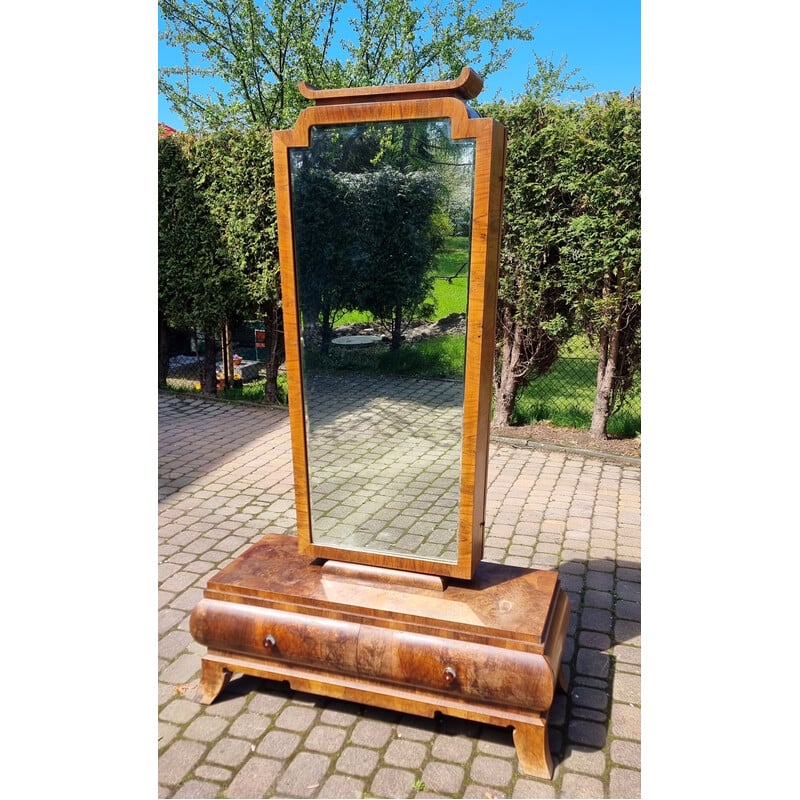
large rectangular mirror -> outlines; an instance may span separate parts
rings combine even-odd
[[[452,140],[449,119],[319,126],[312,127],[309,147],[290,150],[291,194],[298,304],[302,334],[301,352],[312,540],[316,544],[452,562],[457,562],[467,306],[475,140]]]
[[[275,161],[290,403],[300,551],[323,557],[456,577],[470,577],[481,557],[497,268],[504,132],[495,122],[477,118],[459,97],[393,97],[390,102],[366,102],[364,97],[342,105],[321,91],[310,90],[319,104],[303,112],[294,130],[275,132]]]

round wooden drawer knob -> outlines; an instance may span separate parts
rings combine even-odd
[[[444,681],[448,686],[452,685],[455,681],[457,676],[454,668],[447,666],[444,671]]]
[[[265,637],[264,643],[264,647],[268,650],[272,650],[276,645],[276,641],[275,637],[271,634],[270,634]]]

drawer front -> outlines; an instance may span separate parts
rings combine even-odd
[[[466,698],[546,712],[552,704],[555,686],[555,679],[547,659],[540,654],[368,626],[363,626],[359,636],[358,657],[358,675],[405,685],[455,694]]]
[[[212,649],[238,653],[299,664],[319,666],[353,675],[357,672],[357,645],[359,624],[222,601],[202,599],[190,617],[190,630],[196,641]]]
[[[555,680],[548,659],[539,654],[338,620],[211,599],[202,599],[191,615],[190,630],[196,641],[212,649],[301,665],[382,682],[424,689],[489,703],[546,712],[553,702]]]

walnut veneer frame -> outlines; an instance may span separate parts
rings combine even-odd
[[[290,417],[300,554],[453,578],[471,579],[481,559],[483,547],[491,395],[506,133],[495,120],[478,117],[465,103],[480,92],[483,80],[467,67],[456,80],[421,84],[349,89],[317,90],[301,82],[301,93],[316,104],[302,111],[293,129],[273,132],[274,159]],[[449,119],[452,140],[472,139],[475,143],[475,157],[468,299],[459,518],[456,562],[451,562],[333,547],[316,543],[312,532],[301,353],[290,184],[290,149],[310,147],[311,127],[370,122],[397,122]]]

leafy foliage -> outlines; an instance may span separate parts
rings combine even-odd
[[[639,368],[641,305],[640,282],[640,101],[638,95],[624,98],[615,93],[571,104],[558,103],[553,95],[567,88],[575,73],[564,73],[565,65],[539,61],[539,73],[528,83],[527,92],[510,104],[500,103],[483,107],[482,112],[499,120],[509,131],[498,307],[498,353],[495,381],[495,425],[510,425],[518,393],[528,382],[550,370],[564,341],[575,332],[585,332],[597,344],[598,362],[592,433],[604,438],[609,416],[622,400]]]
[[[352,226],[357,218],[359,207],[358,198],[348,198],[337,180],[337,174],[328,169],[302,169],[292,177],[292,198],[298,295],[306,341],[310,343],[313,337],[312,329],[320,325],[322,350],[327,352],[335,321],[341,313],[354,305],[351,299],[352,272],[362,271],[358,264],[358,255],[353,251]]]
[[[573,147],[563,154],[575,208],[567,234],[563,270],[566,293],[583,328],[598,344],[598,383],[591,431],[602,436],[609,416],[624,397],[640,365],[641,281],[641,108],[639,96],[622,97],[617,92],[585,101],[574,121]]]
[[[192,162],[193,138],[174,134],[158,140],[159,201],[159,266],[158,283],[159,315],[166,324],[179,328],[199,328],[206,333],[206,362],[204,380],[204,391],[214,393],[214,333],[242,301],[246,293],[240,272],[233,267],[223,241],[220,229],[213,217],[201,188],[196,165]]]
[[[261,128],[242,131],[224,131],[198,138],[187,135],[174,135],[159,140],[159,296],[166,323],[176,327],[200,327],[206,334],[207,346],[226,322],[259,316],[269,332],[265,398],[272,401],[278,400],[277,371],[283,356],[274,182],[271,152],[271,134]],[[216,370],[210,359],[206,371]]]
[[[227,130],[197,138],[192,158],[197,164],[199,182],[212,216],[218,225],[231,263],[240,275],[246,293],[234,311],[238,319],[261,318],[267,333],[265,399],[269,402],[278,402],[278,369],[283,358],[283,344],[277,228],[271,133],[262,127],[244,130]]]
[[[218,226],[214,220],[199,184],[198,173],[191,160],[192,140],[188,137],[176,135],[159,140],[159,302],[169,324],[179,328],[199,327],[205,329],[218,327],[221,322],[236,306],[243,296],[243,285],[239,273],[233,269]]]
[[[503,48],[503,42],[513,39],[531,40],[533,31],[514,25],[516,13],[523,3],[504,0],[495,8],[493,4],[478,8],[476,0],[435,0],[421,4],[406,0],[354,0],[358,16],[350,21],[359,38],[345,45],[349,58],[345,61],[342,71],[352,85],[381,85],[389,83],[410,83],[439,78],[443,79],[456,77],[465,64],[476,64],[481,75],[486,76],[502,69],[510,55],[510,48]]]
[[[159,0],[160,10],[166,25],[164,40],[184,51],[184,66],[160,69],[159,89],[190,130],[216,130],[228,127],[242,128],[260,124],[269,127],[283,127],[291,124],[303,102],[295,84],[302,78],[315,81],[322,77],[318,68],[327,61],[332,42],[333,22],[342,4],[340,0],[315,0],[312,4],[301,0],[271,0],[267,2],[252,0]],[[211,87],[205,96],[194,88],[198,79],[211,79]]]
[[[569,107],[527,96],[512,104],[496,104],[485,110],[506,127],[508,137],[502,242],[498,294],[498,354],[495,378],[495,425],[509,425],[518,391],[533,377],[547,372],[557,358],[559,344],[569,336],[569,303],[565,296],[560,268],[561,248],[568,226],[572,208],[570,196],[565,192],[559,162],[565,145],[565,126],[572,112]]]
[[[240,273],[246,288],[245,302],[236,310],[245,317],[262,316],[268,304],[275,302],[279,295],[279,263],[271,133],[261,127],[243,131],[227,130],[197,139],[193,153],[198,172],[198,184],[203,193],[211,215],[219,226],[229,259]]]
[[[159,89],[191,131],[262,125],[272,128],[289,127],[306,103],[297,90],[299,80],[328,87],[378,85],[455,78],[466,64],[472,64],[484,78],[502,68],[511,55],[510,40],[532,40],[532,30],[515,24],[516,13],[523,3],[503,0],[479,7],[478,0],[432,0],[423,4],[408,0],[258,0],[158,0],[165,27],[164,39],[184,53],[184,65],[160,69]],[[211,79],[213,87],[205,95],[197,88],[199,79]]]
[[[357,238],[367,250],[367,257],[360,262],[366,269],[356,277],[356,288],[359,306],[368,311],[391,331],[391,347],[396,350],[400,345],[404,322],[419,314],[433,288],[432,269],[437,236],[434,220],[439,184],[435,174],[427,172],[401,172],[388,168],[376,173],[352,177],[350,191],[364,199],[362,225]]]
[[[432,291],[432,269],[435,246],[434,215],[439,187],[435,174],[422,172],[404,173],[389,167],[372,172],[351,173],[317,169],[296,171],[292,183],[299,298],[306,326],[317,322],[321,323],[322,347],[326,350],[335,316],[345,310],[367,311],[391,331],[393,348],[399,348],[404,321],[418,311]]]

